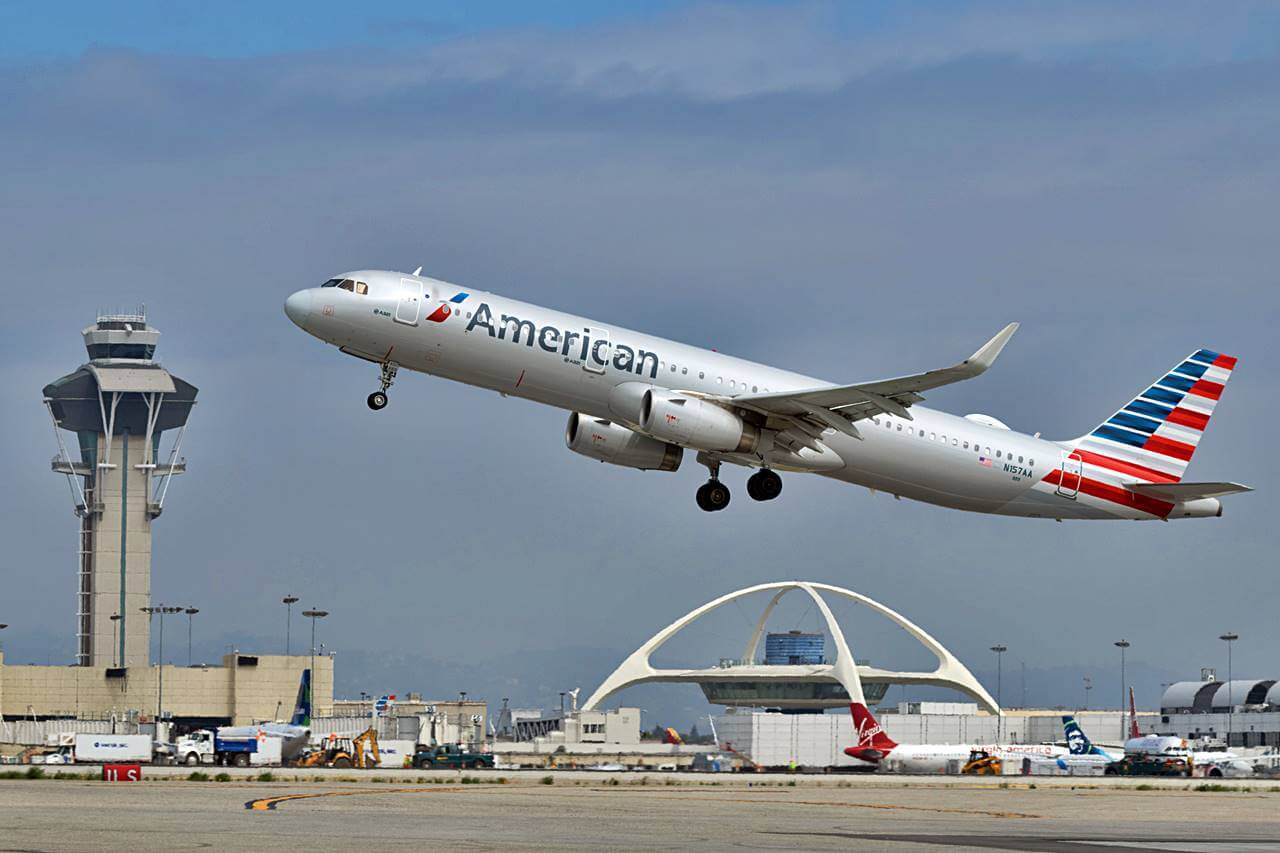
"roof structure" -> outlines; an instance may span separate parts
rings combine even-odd
[[[971,672],[948,650],[925,631],[895,611],[866,596],[844,588],[816,582],[784,581],[745,587],[699,606],[657,633],[627,657],[588,699],[582,709],[594,710],[615,693],[634,685],[655,682],[708,684],[720,681],[743,681],[839,684],[847,695],[839,701],[866,703],[863,684],[913,684],[946,687],[967,694],[992,713],[1000,713],[999,706]],[[741,664],[700,669],[657,669],[650,662],[651,655],[688,625],[720,607],[741,598],[765,591],[774,592],[746,643]],[[894,671],[855,663],[854,655],[824,596],[850,599],[888,618],[923,645],[937,660],[938,666],[930,672]],[[835,661],[819,664],[787,665],[761,665],[753,663],[770,614],[783,596],[796,590],[810,596],[832,639],[835,652]]]

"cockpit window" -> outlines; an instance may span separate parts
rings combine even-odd
[[[353,292],[360,295],[367,295],[368,291],[367,283],[348,279],[344,279],[335,278],[327,281],[320,287],[324,288],[328,288],[332,287]]]

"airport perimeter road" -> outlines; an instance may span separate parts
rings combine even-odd
[[[47,851],[151,850],[418,849],[434,846],[474,849],[644,849],[663,848],[842,849],[1133,850],[1259,851],[1280,848],[1280,792],[1268,790],[1220,792],[1103,788],[966,786],[924,787],[892,782],[841,787],[835,779],[818,784],[759,786],[741,779],[632,784],[561,773],[550,786],[523,780],[506,784],[418,784],[329,782],[197,782],[166,780],[114,784],[66,779],[0,781],[0,850]]]

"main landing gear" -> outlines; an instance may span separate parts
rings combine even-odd
[[[700,509],[710,512],[722,510],[728,506],[731,497],[729,489],[719,480],[720,461],[707,462],[711,478],[696,491],[696,502]],[[755,501],[767,501],[775,499],[780,495],[782,488],[781,478],[771,469],[761,469],[750,477],[747,482],[748,495]]]
[[[367,399],[367,403],[370,409],[378,411],[386,407],[388,403],[388,397],[386,393],[393,383],[399,367],[392,362],[382,362],[381,367],[381,389],[370,394]]]
[[[770,469],[761,469],[750,477],[747,481],[747,490],[750,497],[757,501],[769,501],[778,497],[782,489],[782,482],[780,476]]]

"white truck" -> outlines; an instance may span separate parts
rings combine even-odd
[[[175,757],[177,762],[192,765],[204,764],[234,766],[281,766],[283,739],[267,734],[254,737],[242,737],[226,738],[219,736],[218,731],[201,729],[179,738],[175,746]]]

